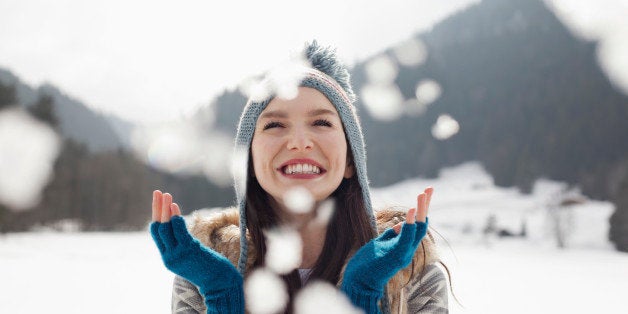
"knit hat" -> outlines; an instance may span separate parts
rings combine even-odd
[[[299,86],[313,88],[324,94],[335,107],[342,121],[352,154],[357,177],[361,187],[365,208],[375,230],[375,220],[372,209],[366,163],[366,153],[363,135],[354,104],[355,96],[350,84],[350,76],[347,70],[336,57],[335,50],[320,45],[314,41],[305,47],[304,53],[311,67],[303,68],[301,72],[302,76]],[[248,156],[258,117],[276,95],[272,95],[264,100],[249,99],[240,118],[236,138],[236,150],[239,154]],[[235,187],[240,216],[240,255],[238,265],[239,270],[244,276],[248,251],[246,235],[246,176],[248,169],[246,171],[235,172]]]

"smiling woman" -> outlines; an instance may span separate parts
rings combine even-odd
[[[288,100],[274,98],[268,105],[257,122],[251,148],[255,177],[264,190],[283,207],[283,195],[289,188],[299,185],[306,187],[316,201],[325,200],[340,184],[343,178],[350,178],[354,173],[348,157],[345,135],[340,118],[330,101],[318,90],[306,87],[299,87],[299,92],[296,98]]]
[[[339,295],[334,306],[339,312],[354,312],[356,307],[368,313],[447,313],[447,279],[436,265],[435,243],[428,231],[427,213],[433,190],[430,186],[418,194],[416,207],[403,211],[382,208],[375,214],[372,209],[366,166],[365,146],[347,70],[337,60],[334,52],[313,42],[305,47],[305,54],[312,67],[297,70],[303,74],[295,97],[288,100],[275,95],[262,100],[249,100],[242,113],[236,137],[237,150],[243,149],[249,156],[244,173],[244,191],[237,191],[237,210],[226,210],[207,218],[197,218],[188,232],[180,210],[170,194],[155,190],[153,197],[153,222],[151,232],[166,267],[177,275],[173,291],[173,313],[243,313],[245,308],[251,312],[288,313],[303,311],[299,298],[312,294],[299,293],[317,286],[310,283],[323,282]],[[312,201],[309,210],[293,210],[289,199],[294,190],[304,191]],[[288,267],[275,267],[271,264],[278,254],[282,256],[297,256]],[[297,245],[276,245],[291,233],[295,236]]]

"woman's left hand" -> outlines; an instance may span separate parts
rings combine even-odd
[[[368,313],[372,312],[373,306],[382,295],[386,284],[399,270],[409,265],[415,252],[426,233],[428,225],[427,212],[433,189],[429,187],[417,197],[417,208],[412,208],[407,212],[406,222],[389,229],[363,246],[350,260],[345,271],[341,288],[356,305],[360,307]]]
[[[406,222],[410,223],[412,221],[426,222],[427,216],[432,194],[434,189],[430,186],[430,187],[426,188],[423,193],[419,194],[417,198],[417,207],[418,209],[416,213],[416,217],[408,211],[406,218]],[[399,222],[401,223],[396,224],[393,228],[398,235],[402,229],[403,222]],[[420,196],[424,194],[424,197]]]

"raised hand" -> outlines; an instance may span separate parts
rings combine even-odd
[[[189,234],[177,203],[172,203],[172,196],[167,193],[163,194],[159,191],[153,191],[153,221],[150,226],[150,232],[158,248],[165,266],[171,271],[198,286],[201,293],[204,297],[208,313],[244,313],[243,278],[229,260],[217,252],[203,245]]]
[[[355,305],[360,307],[368,313],[381,313],[376,303],[383,295],[385,285],[399,270],[409,265],[415,252],[426,233],[428,224],[427,212],[433,189],[429,187],[417,197],[417,208],[413,208],[408,211],[405,223],[397,225],[393,228],[389,229],[363,246],[351,259],[346,268],[341,288],[349,297]]]

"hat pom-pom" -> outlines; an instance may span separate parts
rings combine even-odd
[[[305,55],[312,67],[324,73],[334,79],[345,91],[351,101],[355,101],[355,95],[351,86],[350,79],[350,75],[346,67],[337,58],[335,49],[328,47],[324,47],[318,44],[318,43],[315,39],[310,43],[306,44],[305,51]]]

